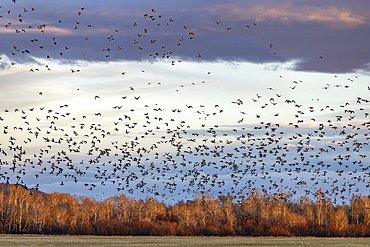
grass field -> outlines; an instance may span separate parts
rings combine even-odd
[[[257,238],[249,237],[244,238],[240,237],[110,237],[88,236],[50,236],[28,235],[0,235],[0,246],[137,246],[221,246],[311,246],[333,246],[337,247],[344,246],[370,246],[370,239],[362,238],[282,238],[268,237],[264,238],[260,237]]]

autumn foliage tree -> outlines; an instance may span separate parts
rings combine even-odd
[[[54,193],[48,194],[26,189],[18,185],[0,184],[0,233],[7,233],[74,234],[79,235],[154,235],[158,236],[175,235],[242,236],[370,236],[370,197],[358,196],[352,198],[349,205],[334,205],[321,191],[317,191],[314,198],[302,197],[293,201],[291,195],[286,193],[272,194],[266,194],[252,189],[243,201],[235,201],[231,195],[216,196],[203,192],[195,195],[194,200],[185,202],[181,201],[174,204],[166,204],[151,197],[140,199],[131,198],[121,194],[100,201],[87,197],[79,197],[64,193]]]

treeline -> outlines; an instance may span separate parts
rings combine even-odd
[[[25,189],[20,186],[0,184],[0,233],[21,233],[95,235],[144,235],[161,236],[166,235],[189,236],[295,236],[370,237],[370,199],[366,197],[354,197],[349,205],[335,205],[320,192],[316,192],[316,199],[312,201],[304,197],[297,201],[290,200],[289,196],[283,194],[277,195],[268,195],[255,191],[251,191],[246,199],[240,202],[233,201],[231,196],[222,196],[216,197],[206,194],[198,194],[194,201],[181,202],[171,205],[160,202],[153,198],[148,197],[144,200],[126,197],[122,194],[109,198],[103,201],[97,201],[92,198],[71,196],[70,194],[58,193],[47,194]]]

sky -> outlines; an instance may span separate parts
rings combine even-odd
[[[369,39],[370,5],[368,1],[224,1],[107,1],[101,2],[81,1],[65,1],[61,2],[9,0],[2,4],[0,11],[0,117],[3,133],[0,137],[2,180],[38,188],[46,192],[64,192],[101,199],[120,193],[136,197],[155,196],[160,200],[171,201],[191,199],[195,192],[207,191],[216,195],[231,193],[238,197],[252,188],[273,192],[286,192],[298,197],[322,188],[333,201],[347,200],[354,195],[368,195],[368,148],[370,59]]]

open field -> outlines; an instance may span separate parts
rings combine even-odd
[[[370,246],[370,239],[362,238],[301,238],[295,237],[291,238],[259,237],[248,237],[244,238],[240,237],[124,237],[74,236],[53,236],[19,235],[0,235],[0,246],[334,246],[338,247],[343,246]]]

